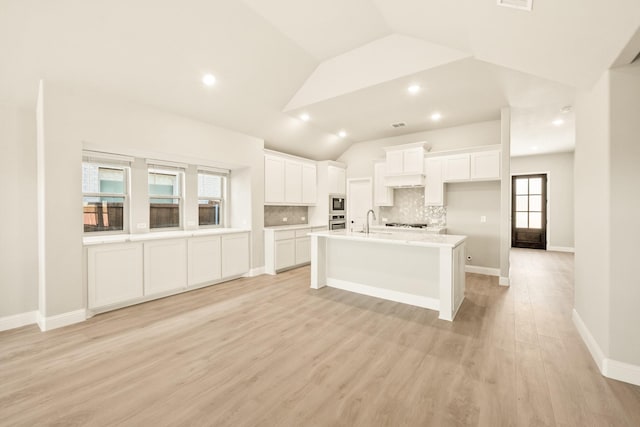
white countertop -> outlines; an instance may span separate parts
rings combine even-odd
[[[83,245],[92,245],[110,243],[117,243],[141,241],[167,239],[176,238],[231,234],[238,233],[250,232],[250,229],[230,228],[214,228],[210,229],[188,230],[163,231],[134,234],[91,235],[83,237]]]
[[[444,230],[446,230],[446,227],[436,226],[429,226],[425,228],[411,228],[393,227],[389,227],[385,225],[372,225],[369,229],[378,230],[383,230],[397,232],[402,232],[425,233],[440,233]]]
[[[269,226],[263,228],[266,230],[291,230],[302,229],[311,228],[324,227],[328,227],[328,225],[326,224],[318,224],[314,225],[306,224],[299,224],[297,225],[291,225]]]
[[[466,240],[467,236],[457,235],[436,234],[404,232],[391,232],[373,231],[368,234],[360,232],[348,232],[344,230],[337,230],[333,231],[312,232],[310,235],[335,239],[341,239],[359,241],[416,246],[433,247],[448,247],[455,248]]]

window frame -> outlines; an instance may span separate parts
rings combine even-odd
[[[185,190],[186,172],[184,168],[171,166],[167,166],[160,164],[148,163],[147,168],[147,178],[146,182],[147,196],[147,205],[149,212],[149,223],[148,228],[149,232],[157,232],[183,230],[184,228],[184,214]],[[152,227],[151,220],[151,199],[165,199],[170,200],[175,199],[179,199],[178,208],[178,225],[171,227]],[[150,193],[149,188],[149,177],[151,173],[159,174],[172,175],[176,175],[177,186],[180,195],[155,195]]]
[[[122,230],[85,231],[84,226],[84,218],[82,222],[83,232],[83,236],[115,235],[122,234],[129,234],[130,230],[131,214],[130,210],[131,178],[131,162],[127,160],[119,160],[113,158],[117,156],[114,156],[102,158],[96,157],[89,153],[84,153],[81,165],[83,168],[85,164],[96,165],[103,168],[119,170],[123,170],[123,183],[124,193],[88,192],[82,191],[82,206],[84,210],[84,199],[87,197],[96,197],[100,198],[104,197],[123,198],[123,226]],[[81,187],[84,181],[84,170],[82,173]]]
[[[226,171],[221,171],[199,167],[197,168],[196,175],[197,180],[196,197],[196,201],[198,216],[198,229],[207,229],[224,228],[226,227],[227,213],[227,204],[229,173]],[[211,224],[201,225],[199,212],[200,206],[200,200],[217,201],[220,206],[220,219],[219,224]],[[200,195],[200,182],[199,178],[201,174],[203,175],[218,176],[222,179],[221,190],[221,197],[218,198]]]

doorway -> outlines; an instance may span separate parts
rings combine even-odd
[[[347,184],[347,231],[361,231],[366,223],[366,215],[369,209],[373,209],[373,197],[372,182],[371,178],[360,178],[356,179],[348,179]]]
[[[546,250],[547,242],[547,174],[532,174],[512,176],[512,247],[522,248],[539,249]]]

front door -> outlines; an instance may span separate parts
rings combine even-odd
[[[547,209],[547,174],[537,174],[535,175],[521,175],[512,177],[512,247],[539,249],[546,249]]]

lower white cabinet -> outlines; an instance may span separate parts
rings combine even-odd
[[[293,266],[296,262],[295,261],[296,257],[295,256],[296,252],[295,247],[295,238],[291,238],[291,239],[275,241],[275,270],[279,270]]]
[[[222,278],[221,259],[221,236],[209,236],[205,237],[195,237],[188,240],[188,286],[195,286],[206,283],[216,281]]]
[[[316,227],[277,230],[265,228],[265,270],[267,274],[275,274],[279,271],[309,263],[311,259],[311,239],[307,234],[313,231],[322,231],[328,228],[320,225]]]
[[[226,278],[243,275],[249,271],[249,235],[246,233],[221,236],[221,242],[222,254],[221,258],[222,266],[222,277]]]
[[[93,308],[116,304],[143,297],[143,243],[124,243],[122,244],[113,244],[89,247],[87,252],[88,260],[88,307]]]
[[[170,240],[164,240],[148,242],[144,242],[144,294],[147,295],[159,294],[186,288],[187,282],[187,245],[185,239],[172,239]]]
[[[311,258],[311,251],[310,249],[311,241],[310,237],[301,237],[295,239],[295,264],[305,264],[310,262]]]

